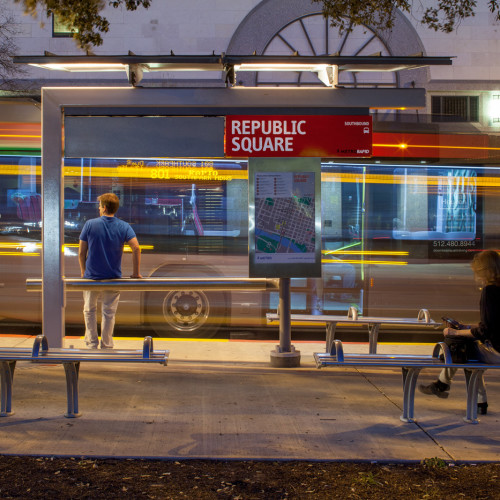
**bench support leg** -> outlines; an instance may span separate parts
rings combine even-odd
[[[1,377],[1,402],[0,417],[5,417],[15,414],[12,410],[12,389],[14,372],[16,364],[16,361],[3,361],[0,363]]]
[[[477,409],[478,389],[479,383],[483,374],[487,370],[473,369],[475,370],[464,369],[464,372],[466,380],[467,398],[467,402],[466,417],[464,417],[464,421],[468,423],[476,424],[479,422],[477,418]]]
[[[78,410],[78,384],[79,370],[80,362],[66,362],[68,363],[63,363],[65,371],[66,376],[67,390],[67,412],[64,416],[67,418],[76,418],[82,415]]]
[[[402,367],[403,385],[403,414],[400,418],[401,421],[406,422],[414,422],[414,400],[417,381],[421,368],[417,367]]]
[[[335,334],[335,333],[337,322],[327,322],[326,327],[326,353],[331,354],[335,354],[335,352],[332,353],[332,347],[334,346]]]
[[[376,354],[377,352],[378,337],[380,326],[380,324],[369,324],[368,326],[369,340],[369,353],[372,354]]]

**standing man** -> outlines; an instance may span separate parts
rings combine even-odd
[[[91,219],[86,222],[80,235],[79,248],[79,260],[81,272],[81,277],[96,280],[121,278],[121,264],[124,242],[132,248],[133,270],[132,278],[142,278],[140,271],[140,260],[141,252],[138,240],[131,226],[126,222],[114,217],[120,205],[118,197],[112,193],[106,193],[98,197],[100,218]],[[100,297],[102,301],[101,349],[113,348],[113,332],[115,321],[115,317],[120,295],[120,291],[99,291],[87,290],[83,292],[84,298],[85,340],[88,348],[98,348],[97,317],[97,302]]]

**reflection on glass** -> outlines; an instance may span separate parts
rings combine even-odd
[[[500,170],[495,167],[443,165],[325,162],[322,169],[322,279],[292,279],[292,307],[295,312],[345,314],[352,305],[362,314],[412,318],[421,307],[429,309],[434,320],[443,314],[453,315],[468,323],[476,320],[477,299],[468,264],[473,254],[483,248],[499,247],[498,228]],[[132,224],[142,245],[144,275],[179,277],[214,276],[248,276],[248,216],[247,165],[245,161],[174,159],[65,159],[64,192],[65,276],[78,276],[77,250],[79,234],[86,220],[98,216],[97,197],[107,191],[114,191],[121,200],[119,215]],[[25,292],[25,279],[41,276],[41,210],[40,157],[27,155],[0,157],[0,264],[5,285],[0,291],[0,315],[13,320],[40,320],[40,296]],[[148,292],[129,297],[116,320],[134,327],[147,324],[163,335],[210,335],[224,326],[265,326],[265,312],[277,309],[278,293],[213,293],[194,291],[170,293]],[[66,317],[68,323],[81,324],[81,296],[68,293]]]

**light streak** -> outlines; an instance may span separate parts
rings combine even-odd
[[[361,265],[380,265],[399,266],[403,266],[408,265],[408,262],[402,261],[401,262],[397,261],[383,261],[363,260],[365,259],[358,260],[340,259],[336,260],[330,259],[322,259],[322,263],[329,263],[336,264],[334,263],[340,264],[345,263]]]
[[[376,174],[365,174],[364,181],[367,184],[377,184],[400,185],[407,184],[423,186],[441,186],[444,182],[448,182],[449,177],[442,175],[413,175],[407,176],[407,180],[405,183],[404,175]],[[322,175],[322,182],[358,183],[363,182],[363,174],[349,173],[324,172]],[[500,187],[500,177],[453,177],[455,183],[464,180],[478,188],[487,187]]]
[[[16,252],[0,251],[0,256],[39,256],[42,254],[35,252]]]
[[[391,256],[408,256],[410,252],[406,251],[379,251],[345,250],[347,251],[341,250],[325,250],[321,251],[326,255],[330,255],[338,253],[343,255],[347,254],[348,255],[375,255],[384,256],[382,255]]]
[[[390,148],[395,148],[402,149],[411,148],[444,149],[470,150],[495,151],[500,151],[500,147],[478,146],[462,146],[440,145],[431,145],[409,144],[405,144],[400,143],[396,144],[373,144],[373,147]]]
[[[152,245],[139,245],[139,246],[141,250],[154,250],[154,246]],[[70,244],[66,244],[62,247],[64,248],[78,248],[80,244],[76,243],[72,243]],[[130,252],[132,251],[129,245],[124,245],[124,251]]]
[[[37,135],[13,134],[0,134],[0,138],[40,138],[41,140],[41,135]]]

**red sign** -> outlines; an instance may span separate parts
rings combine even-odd
[[[261,115],[249,116],[226,116],[225,139],[225,153],[227,157],[368,157],[372,155],[372,116],[360,115],[335,115],[331,116],[315,115],[283,115],[275,116]]]

